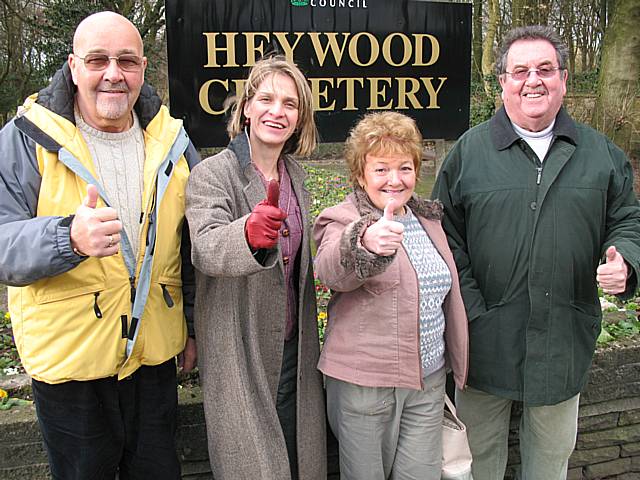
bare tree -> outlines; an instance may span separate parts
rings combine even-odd
[[[553,0],[511,0],[509,9],[509,1],[504,1],[504,8],[510,11],[511,26],[515,27],[519,26],[537,24],[546,24]]]
[[[476,81],[480,81],[482,77],[482,60],[483,44],[482,35],[483,13],[483,0],[473,0],[473,29],[472,52],[472,57],[473,61],[472,66],[472,78]]]
[[[0,0],[0,121],[3,125],[15,112],[26,96],[42,88],[57,69],[63,64],[72,48],[73,33],[78,23],[86,16],[97,11],[110,10],[120,13],[129,18],[140,29],[149,63],[147,79],[157,87],[162,97],[166,101],[168,88],[164,33],[164,0]]]
[[[494,74],[493,70],[495,62],[494,43],[500,15],[500,7],[499,0],[487,0],[487,7],[488,17],[486,31],[482,45],[482,71],[486,95],[490,98],[493,94],[489,79]]]
[[[636,180],[638,180],[640,156],[638,150],[638,143],[632,143],[640,130],[640,119],[635,108],[640,80],[640,36],[637,29],[640,24],[640,3],[636,0],[617,0],[614,12],[606,31],[603,45],[597,97],[592,122],[595,127],[603,132],[630,155],[636,171]]]
[[[32,90],[40,85],[44,78],[42,71],[43,57],[37,48],[37,40],[40,34],[35,27],[37,14],[39,6],[35,0],[0,0],[0,121],[3,125],[15,112],[17,107]]]

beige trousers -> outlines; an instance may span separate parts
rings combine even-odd
[[[440,480],[442,455],[442,430],[445,378],[445,372],[443,368],[424,379],[423,391],[388,387],[365,387],[326,377],[328,419],[334,434],[339,442],[341,480]]]
[[[519,480],[565,480],[567,475],[568,460],[574,448],[576,440],[579,398],[579,394],[557,405],[531,407],[524,405],[519,430],[521,463],[518,473]],[[468,387],[463,391],[456,390],[456,400],[457,414],[467,428],[469,442],[473,459],[472,472],[474,480],[503,480],[508,456],[508,438],[512,401]]]

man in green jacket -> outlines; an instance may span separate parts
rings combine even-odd
[[[538,26],[515,28],[506,36],[496,64],[504,105],[490,120],[468,131],[459,139],[443,164],[432,194],[445,204],[444,226],[458,266],[463,297],[469,318],[470,366],[467,389],[457,392],[458,412],[468,428],[475,480],[503,480],[506,464],[510,412],[513,401],[523,402],[523,413],[520,427],[521,479],[554,480],[566,478],[568,461],[576,440],[579,393],[584,386],[600,329],[601,313],[597,289],[626,298],[636,291],[640,256],[640,207],[633,191],[633,171],[623,152],[601,134],[572,120],[562,106],[567,80],[567,48],[551,28]]]

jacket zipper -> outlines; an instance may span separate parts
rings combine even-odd
[[[134,340],[134,336],[138,323],[138,319],[132,316],[131,323],[127,325],[128,321],[127,317],[123,315],[121,318],[122,324],[122,337],[130,340]],[[152,216],[148,213],[154,204],[155,195],[152,191],[151,197],[146,200],[146,209],[144,206],[140,214],[139,220],[141,227],[138,239],[138,247],[140,247],[143,233],[145,215],[150,221]],[[135,276],[137,272],[140,258],[144,251],[139,249],[137,257],[135,259],[134,270],[134,274],[129,277],[130,287],[130,295],[131,305],[134,306],[136,295]],[[148,245],[148,231],[151,226],[150,223],[147,227],[147,240],[145,244]],[[157,183],[157,171],[152,182],[155,184]]]
[[[97,318],[101,319],[103,315],[99,307],[98,302],[98,298],[100,294],[100,292],[94,292],[94,307],[93,305],[94,312]]]
[[[541,183],[542,174],[543,170],[544,162],[539,159],[537,155],[526,142],[524,139],[520,139],[520,143],[519,144],[521,149],[533,164],[535,169],[537,173],[536,178],[536,186],[539,186]]]
[[[127,315],[121,315],[121,338],[125,339],[128,338],[128,319]]]
[[[544,160],[548,157],[550,151],[556,139],[555,134],[550,143],[546,154],[545,155],[544,159],[540,161],[535,153],[533,154],[535,155],[534,160],[537,166],[539,164],[536,168],[537,173],[536,184],[537,185],[539,186],[541,182],[541,178],[544,164]]]
[[[133,341],[134,339],[138,323],[138,319],[134,317],[132,317],[132,318],[127,337],[128,339]]]
[[[138,251],[138,258],[135,259],[136,263],[135,267],[134,276],[130,276],[131,294],[131,303],[134,303],[136,294],[135,279],[135,273],[137,273],[137,267],[140,256],[144,254],[149,247],[149,235],[152,224],[152,211],[156,203],[158,171],[156,171],[154,176],[150,185],[154,185],[153,189],[146,201],[146,205],[140,213],[140,222],[141,228],[137,243],[140,247],[142,238],[144,225],[145,215],[147,218],[147,227],[145,243],[145,250]],[[136,330],[139,321],[138,318],[132,317],[127,336],[128,340],[134,340]],[[170,309],[174,304],[173,300],[163,284],[163,297]],[[123,336],[125,331],[125,324],[123,320]],[[168,175],[172,169],[165,172]],[[150,247],[155,248],[155,244]],[[171,168],[174,165],[170,163]]]
[[[136,296],[135,277],[134,278],[133,276],[129,278],[130,284],[130,292],[131,302],[133,306],[133,304]]]
[[[146,201],[146,205],[141,213],[141,226],[144,227],[145,217],[147,222],[147,230],[145,233],[145,245],[149,245],[149,231],[152,225],[152,212],[155,206],[157,190],[157,186],[158,176],[157,172],[153,179],[154,188],[149,197]],[[143,233],[143,228],[141,228],[140,233],[138,240],[140,246],[141,242]]]
[[[174,302],[165,284],[160,284],[162,289],[163,295],[164,300],[167,306],[167,307],[171,308],[174,306]]]
[[[150,247],[149,246],[150,242],[150,238],[151,229],[153,225],[153,219],[152,215],[150,215],[146,218],[148,218],[148,224],[147,228],[146,235],[145,245],[147,249],[150,248],[154,248],[156,246],[154,245]]]

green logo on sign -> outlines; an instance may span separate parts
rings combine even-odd
[[[309,5],[309,0],[291,0],[291,5],[296,6],[305,6]]]

